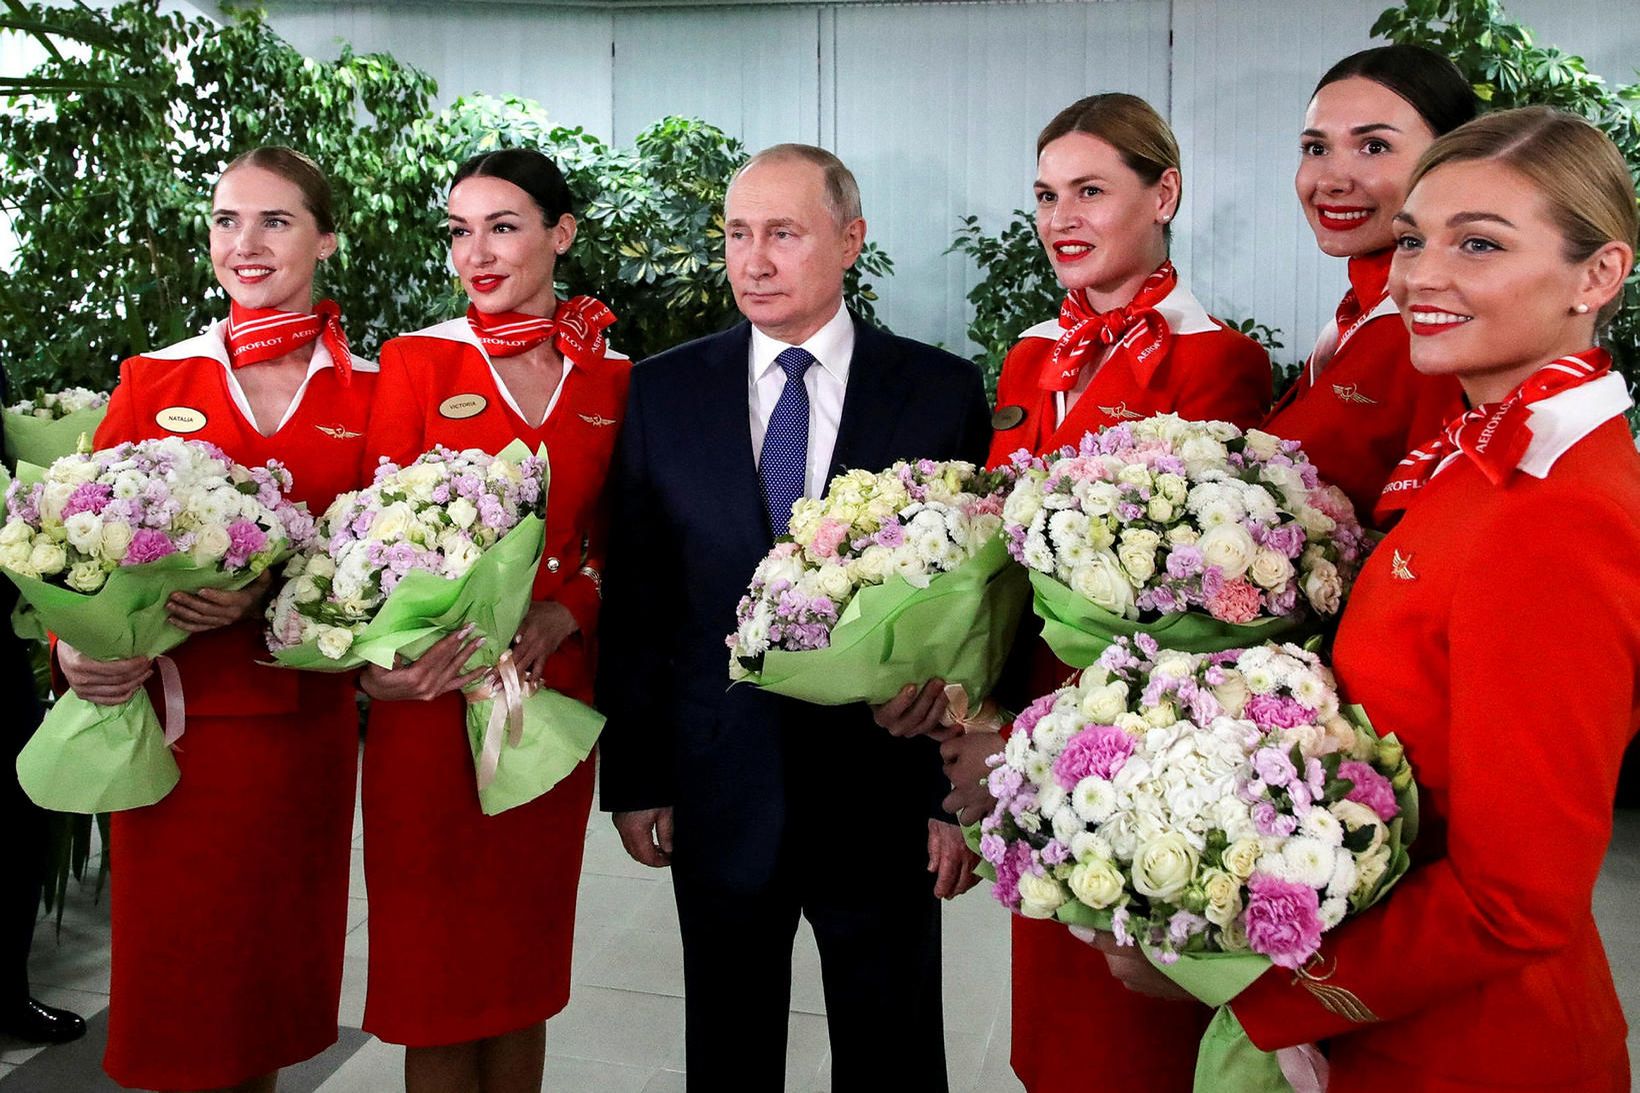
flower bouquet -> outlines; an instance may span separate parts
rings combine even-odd
[[[338,496],[322,517],[312,546],[289,562],[283,585],[268,608],[268,643],[278,664],[306,670],[346,671],[371,663],[391,669],[400,657],[412,661],[439,640],[469,624],[485,639],[463,669],[491,668],[488,676],[467,690],[467,722],[481,808],[492,815],[536,798],[556,784],[589,754],[603,723],[602,715],[570,697],[526,684],[507,650],[529,607],[536,569],[542,553],[549,467],[517,442],[498,455],[436,447],[405,467],[382,461],[369,488]]]
[[[963,689],[976,708],[994,686],[1024,607],[1028,587],[1000,538],[1002,500],[1012,482],[1012,471],[987,472],[966,462],[901,461],[879,473],[856,470],[834,478],[824,499],[800,499],[793,507],[789,540],[778,543],[758,566],[737,609],[737,630],[728,637],[730,679],[815,703],[885,702],[906,684],[938,676]]]
[[[46,393],[37,399],[21,401],[5,409],[3,426],[5,460],[13,466],[22,461],[44,467],[56,459],[76,451],[81,437],[94,435],[105,415],[109,400],[108,394],[74,386],[59,392]]]
[[[1030,572],[1035,610],[1044,620],[1043,636],[1060,660],[1075,667],[1087,667],[1116,636],[1148,632],[1170,648],[1204,653],[1292,635],[1321,616],[1335,615],[1369,545],[1345,494],[1321,483],[1296,442],[1221,422],[1190,422],[1173,415],[1161,415],[1087,434],[1080,444],[1039,459],[1018,457],[1019,478],[1003,509],[1008,549]]]
[[[155,656],[168,708],[164,730],[146,691],[117,706],[99,706],[68,693],[57,701],[17,759],[19,781],[36,803],[52,810],[89,813],[138,807],[159,801],[175,785],[180,773],[168,747],[183,732],[182,697],[174,665],[162,655],[189,637],[166,619],[165,603],[172,592],[241,588],[306,541],[314,526],[305,509],[287,500],[291,477],[280,464],[249,468],[235,463],[213,444],[170,437],[62,457],[45,470],[24,462],[6,495],[7,518],[0,530],[0,565],[49,629],[88,656],[103,660]]]
[[[1147,634],[1134,641],[1119,637],[1075,683],[1036,700],[1020,717],[988,781],[998,805],[971,833],[996,882],[993,895],[1017,914],[1112,932],[1121,944],[1135,944],[1176,983],[1219,1010],[1203,1041],[1197,1088],[1280,1089],[1282,1060],[1254,1049],[1224,1004],[1271,966],[1300,970],[1318,952],[1324,932],[1374,904],[1405,873],[1417,824],[1417,796],[1409,767],[1393,735],[1378,740],[1359,707],[1341,708],[1332,675],[1316,655],[1288,643],[1201,654],[1160,650]]]

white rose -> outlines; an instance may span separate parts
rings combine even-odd
[[[0,547],[30,542],[33,535],[33,529],[25,522],[18,519],[7,520],[4,526],[0,528]]]
[[[1259,587],[1271,590],[1280,590],[1293,576],[1293,567],[1291,562],[1283,553],[1267,548],[1260,548],[1254,556],[1248,571],[1251,579]]]
[[[415,517],[414,512],[407,502],[396,502],[385,507],[374,516],[368,532],[370,538],[385,542],[397,541],[404,537]]]
[[[491,481],[502,481],[521,484],[523,477],[520,467],[506,459],[496,458],[491,461],[486,472],[487,479]]]
[[[1190,470],[1197,471],[1219,466],[1225,462],[1229,454],[1223,443],[1204,435],[1194,435],[1185,440],[1178,451]]]
[[[101,564],[93,561],[79,562],[71,567],[66,578],[66,583],[70,588],[83,593],[91,593],[97,591],[105,583],[107,575]]]
[[[1338,612],[1343,592],[1342,582],[1334,563],[1320,558],[1303,577],[1302,588],[1306,598],[1318,613],[1330,615]]]
[[[1182,893],[1194,876],[1197,865],[1197,854],[1182,832],[1169,831],[1140,845],[1132,866],[1134,888],[1140,893],[1155,898],[1170,901]]]
[[[225,528],[215,524],[207,524],[197,532],[190,552],[193,558],[202,563],[215,562],[224,557],[231,545],[231,540]]]
[[[1352,899],[1360,900],[1370,895],[1381,881],[1389,865],[1389,846],[1381,845],[1356,858],[1357,882],[1350,895]]]
[[[1238,881],[1245,881],[1253,872],[1262,853],[1262,847],[1258,839],[1249,837],[1236,840],[1224,850],[1221,860],[1226,871]]]
[[[817,582],[821,591],[835,602],[840,603],[852,594],[854,586],[844,565],[826,564],[818,571]]]
[[[1034,517],[1041,511],[1041,482],[1035,477],[1022,478],[1003,504],[1003,519],[1011,524],[1029,525]]]
[[[476,545],[470,542],[458,542],[444,552],[444,562],[441,570],[444,576],[457,578],[465,574],[479,558],[482,553]]]
[[[327,555],[320,554],[309,556],[306,566],[306,572],[317,578],[335,578],[337,567],[335,561]]]
[[[1081,713],[1089,721],[1104,725],[1111,725],[1117,716],[1127,710],[1128,685],[1125,681],[1118,680],[1090,690],[1084,696],[1079,707]]]
[[[1241,912],[1243,905],[1240,892],[1240,880],[1225,872],[1218,870],[1208,870],[1203,874],[1202,887],[1207,902],[1203,914],[1208,920],[1218,926],[1223,927],[1236,918]]]
[[[1245,450],[1255,457],[1261,460],[1267,460],[1280,452],[1281,441],[1279,437],[1257,429],[1248,429],[1244,435],[1246,443]]]
[[[67,568],[67,553],[60,545],[45,539],[37,539],[34,543],[28,559],[28,566],[43,576],[52,576]]]
[[[433,493],[444,477],[444,471],[441,466],[432,464],[418,464],[403,469],[398,476],[398,481],[402,489],[411,497],[423,502],[431,501]]]
[[[60,522],[61,512],[74,488],[73,484],[60,481],[48,481],[42,490],[39,508],[42,526]]]
[[[1321,510],[1305,504],[1296,515],[1299,522],[1311,539],[1324,536],[1336,529],[1336,522]]]
[[[1102,609],[1117,615],[1137,617],[1138,612],[1134,602],[1133,587],[1123,572],[1116,555],[1107,550],[1101,550],[1095,554],[1088,564],[1071,575],[1070,588]]]
[[[1116,903],[1124,895],[1124,881],[1121,872],[1106,860],[1091,860],[1078,863],[1071,872],[1069,884],[1072,893],[1080,902],[1094,909],[1105,909]]]
[[[1171,701],[1161,701],[1151,706],[1146,707],[1141,716],[1148,725],[1157,728],[1166,728],[1178,722],[1177,709]]]
[[[31,565],[32,543],[24,542],[0,546],[0,566],[22,575],[33,577],[38,575]]]
[[[343,627],[331,626],[321,626],[317,639],[318,650],[324,656],[331,659],[341,659],[351,647],[354,637],[351,631]]]
[[[1388,833],[1387,829],[1374,811],[1358,802],[1345,799],[1332,803],[1326,810],[1345,828],[1351,831],[1366,828],[1372,832],[1372,839],[1364,853],[1374,852],[1383,845]]]
[[[447,506],[446,511],[453,524],[458,528],[465,530],[471,527],[476,520],[478,515],[477,507],[465,497],[459,497]]]
[[[103,560],[117,565],[124,557],[134,536],[133,529],[125,523],[116,521],[104,524],[99,552]]]
[[[1233,579],[1245,573],[1258,550],[1248,531],[1238,523],[1226,522],[1209,528],[1201,537],[1197,545],[1202,552],[1206,564],[1218,567],[1226,580]]]
[[[1018,887],[1021,901],[1020,912],[1024,917],[1042,919],[1051,918],[1056,910],[1067,901],[1068,895],[1063,885],[1051,877],[1025,873],[1019,878]]]
[[[1183,545],[1193,545],[1199,542],[1200,534],[1192,527],[1187,524],[1181,523],[1169,528],[1166,537],[1169,544],[1174,546]]]
[[[87,483],[97,479],[101,469],[96,462],[89,458],[81,457],[70,460],[60,461],[50,468],[51,479],[76,485]]]

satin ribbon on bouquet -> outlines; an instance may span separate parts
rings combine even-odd
[[[1291,1047],[1281,1048],[1275,1054],[1283,1075],[1296,1093],[1326,1093],[1331,1066],[1315,1044],[1307,1043]]]
[[[985,698],[976,709],[970,711],[970,702],[965,688],[959,684],[946,684],[943,691],[947,706],[940,717],[940,725],[959,728],[963,734],[986,732],[1000,732],[1005,721],[1001,709],[993,699]]]
[[[504,736],[513,748],[522,743],[524,723],[523,702],[540,688],[538,684],[522,676],[510,650],[504,652],[489,675],[464,696],[469,705],[488,700],[495,700],[485,730],[482,749],[477,766],[477,787],[481,792],[492,784],[496,776]]]
[[[160,655],[152,659],[160,675],[165,708],[164,719],[164,742],[167,747],[173,747],[185,733],[186,723],[184,698],[179,670],[171,657]]]

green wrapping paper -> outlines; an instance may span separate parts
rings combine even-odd
[[[994,686],[1010,648],[1028,593],[1022,569],[1009,558],[1002,536],[997,536],[962,566],[932,578],[926,588],[916,588],[898,576],[860,589],[847,605],[832,631],[828,648],[802,651],[769,650],[749,679],[741,680],[779,694],[822,705],[886,702],[907,684],[937,677],[963,686],[975,708]]]
[[[76,451],[82,434],[89,439],[104,419],[107,410],[106,406],[76,411],[54,420],[1,410],[4,414],[4,454],[8,465],[27,463],[42,467],[48,466],[57,459]]]
[[[412,662],[442,638],[472,623],[474,635],[486,639],[464,665],[464,671],[496,668],[531,605],[531,593],[544,542],[544,519],[534,514],[523,519],[475,562],[464,576],[454,580],[421,570],[412,570],[398,583],[341,660],[320,654],[315,641],[274,652],[274,661],[284,667],[330,672],[355,670],[368,663],[391,669],[400,657]],[[584,703],[550,690],[538,690],[523,700],[522,733],[498,751],[493,780],[476,790],[483,813],[493,815],[537,798],[558,783],[589,755],[604,724],[603,716]],[[487,735],[493,752],[498,742],[489,728],[498,699],[469,697],[465,718],[476,770],[482,767]],[[519,443],[500,454],[518,460],[526,453]]]
[[[1128,619],[1100,608],[1050,575],[1033,570],[1029,573],[1035,613],[1043,620],[1043,638],[1061,661],[1079,670],[1093,664],[1118,636],[1151,635],[1162,648],[1191,653],[1208,653],[1260,645],[1268,641],[1293,640],[1297,635],[1319,628],[1319,621],[1300,618],[1268,618],[1246,624],[1225,623],[1202,612],[1177,612],[1149,622]]]
[[[19,782],[36,805],[56,811],[94,813],[142,807],[160,801],[178,781],[179,769],[164,741],[164,730],[145,690],[119,706],[98,706],[67,693],[55,703],[16,760]],[[191,636],[170,624],[164,607],[172,592],[206,589],[238,590],[256,579],[261,570],[229,577],[214,565],[201,566],[185,555],[172,555],[142,565],[115,569],[98,592],[86,594],[6,571],[46,627],[87,656],[102,660],[161,656]]]

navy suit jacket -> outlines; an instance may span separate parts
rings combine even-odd
[[[751,447],[748,404],[750,324],[674,348],[635,366],[612,478],[614,516],[600,625],[599,705],[609,718],[601,740],[601,807],[607,811],[675,808],[675,863],[701,870],[734,890],[767,884],[782,853],[796,848],[823,852],[847,810],[864,809],[868,827],[903,826],[919,837],[947,788],[933,741],[894,739],[874,723],[866,705],[824,708],[769,694],[747,684],[729,687],[726,637],[734,631],[736,605],[773,541]],[[900,458],[963,459],[983,464],[991,431],[981,374],[971,362],[854,320],[856,339],[830,471],[885,468]]]

